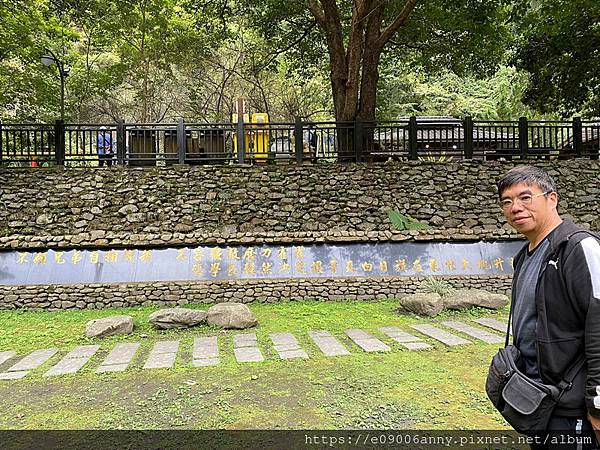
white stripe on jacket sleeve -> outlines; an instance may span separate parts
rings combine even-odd
[[[598,300],[600,300],[600,245],[596,239],[592,237],[589,237],[582,240],[581,244],[591,278],[593,293],[594,297]]]

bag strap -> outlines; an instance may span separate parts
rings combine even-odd
[[[509,344],[510,338],[510,333],[511,321],[513,310],[513,301],[511,301],[511,303],[509,311],[508,322],[505,340],[505,346],[506,348]]]
[[[573,380],[577,375],[583,366],[586,360],[585,353],[581,353],[573,365],[568,369],[563,378],[558,384],[557,386],[561,391],[557,399],[558,402],[564,393],[570,389],[571,389]]]

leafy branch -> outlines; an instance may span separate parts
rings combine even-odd
[[[412,217],[403,215],[396,211],[389,209],[387,213],[392,226],[398,230],[424,230],[432,228],[428,224],[420,222],[413,218]]]

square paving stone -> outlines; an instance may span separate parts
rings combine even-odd
[[[14,351],[3,351],[5,352],[0,352],[0,365],[7,361],[11,358],[16,355],[16,352]]]
[[[414,336],[408,333],[402,331],[396,327],[383,327],[378,330],[399,343],[412,342],[416,342],[423,340],[418,337]]]
[[[219,355],[219,351],[216,336],[205,338],[197,338],[194,340],[193,351],[193,359],[198,359],[217,358]]]
[[[473,327],[467,324],[462,322],[450,321],[441,322],[443,325],[466,334],[470,336],[478,339],[483,341],[487,343],[502,343],[505,341],[505,337],[497,334],[491,333],[485,330]]]
[[[172,368],[176,359],[176,353],[151,353],[148,359],[143,367],[145,369],[170,368]]]
[[[373,336],[363,330],[359,329],[348,329],[344,331],[350,338],[354,340],[359,339],[369,339],[373,338]]]
[[[234,348],[253,347],[257,347],[257,336],[253,333],[249,333],[245,334],[238,334],[233,337]]]
[[[19,372],[14,372],[0,373],[0,380],[15,380],[20,379],[26,376],[29,372],[30,371],[17,371]]]
[[[139,348],[141,343],[121,343],[116,345],[106,358],[102,364],[102,366],[124,365],[126,366],[128,365]]]
[[[330,333],[326,331],[309,331],[309,335],[322,352],[327,356],[335,356],[350,355],[350,352],[334,337]]]
[[[241,363],[252,362],[260,362],[264,361],[264,357],[260,351],[257,347],[246,347],[242,348],[235,348],[234,350],[235,356],[237,361]]]
[[[153,353],[177,353],[179,347],[180,341],[160,341],[155,344],[151,351]]]
[[[72,358],[89,358],[93,356],[100,347],[99,345],[86,345],[82,346],[79,346],[74,349],[63,358],[69,359]]]
[[[389,346],[375,338],[370,339],[357,339],[353,341],[364,350],[368,352],[387,352],[392,350]]]
[[[218,348],[194,348],[193,353],[193,359],[201,359],[216,358],[219,356],[219,352]]]
[[[220,364],[220,359],[218,358],[206,358],[204,359],[197,359],[193,360],[193,367],[201,367],[212,366]]]
[[[465,345],[472,344],[471,342],[458,336],[435,327],[431,325],[425,324],[420,324],[416,325],[411,325],[411,327],[422,333],[435,339],[449,346],[461,345]]]
[[[50,349],[37,350],[33,352],[26,356],[17,363],[9,368],[8,371],[21,371],[32,370],[37,368],[43,364],[58,352],[58,349],[54,348]]]
[[[291,359],[300,358],[307,359],[309,358],[307,354],[304,350],[300,349],[296,350],[286,351],[279,352],[279,356],[283,359]]]
[[[270,333],[270,335],[272,342],[276,345],[298,344],[297,339],[290,333]]]
[[[96,369],[96,373],[115,372],[120,372],[125,371],[128,366],[128,363],[123,363],[125,364],[121,364],[105,365],[101,366]]]
[[[297,350],[301,350],[300,345],[296,343],[292,343],[290,344],[286,344],[274,345],[275,350],[279,353],[279,352],[292,351]]]
[[[76,372],[88,362],[88,358],[64,358],[57,363],[54,367],[50,368],[47,372],[43,374],[43,377],[56,376],[76,373]]]
[[[475,322],[485,326],[501,332],[505,335],[509,324],[490,318],[480,318],[478,319],[474,319]],[[513,331],[510,331],[511,336]]]

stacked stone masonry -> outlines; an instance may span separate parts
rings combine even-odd
[[[231,302],[256,302],[271,303],[285,301],[317,300],[322,301],[351,300],[363,300],[367,301],[398,298],[404,294],[413,293],[421,289],[422,278],[416,277],[332,279],[247,280],[220,282],[177,282],[141,284],[123,284],[119,285],[101,284],[46,286],[0,286],[0,309],[15,309],[19,308],[52,310],[61,309],[93,309],[147,306],[161,306],[170,307],[189,304]],[[439,277],[458,289],[483,288],[496,292],[508,294],[510,290],[511,276],[473,276],[471,277]]]
[[[162,247],[208,245],[298,244],[360,242],[482,240],[507,240],[521,238],[505,222],[497,205],[495,181],[515,163],[463,161],[446,164],[415,161],[399,163],[367,164],[313,164],[281,166],[178,166],[163,168],[58,168],[0,169],[0,251],[41,249]],[[0,286],[0,308],[78,309],[147,305],[168,305],[238,301],[269,302],[312,299],[323,300],[396,298],[416,290],[421,280],[415,277],[396,278],[281,280],[242,280],[234,282],[180,282],[110,285]],[[573,160],[534,162],[550,172],[557,182],[562,215],[594,230],[600,229],[600,161]],[[508,293],[511,277],[493,277],[446,277],[452,286],[481,288]],[[400,231],[393,229],[388,218],[389,208],[429,224],[432,229],[421,231]]]
[[[519,237],[505,223],[497,206],[495,182],[514,163],[465,161],[448,164],[416,162],[372,164],[329,164],[277,166],[189,166],[158,168],[62,168],[0,169],[0,248],[119,247],[214,244],[286,243],[460,239],[464,240],[509,239]],[[586,160],[535,163],[547,169],[557,179],[561,213],[572,217],[580,224],[599,230],[598,200],[600,192],[600,162]],[[430,224],[432,229],[424,232],[392,230],[387,214],[388,208]]]

